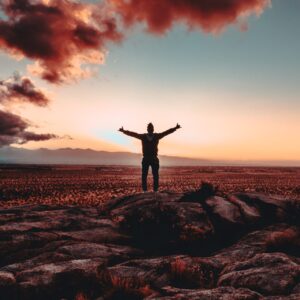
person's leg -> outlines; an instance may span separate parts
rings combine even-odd
[[[159,162],[158,158],[156,159],[152,162],[151,166],[153,177],[153,189],[154,191],[158,191],[159,185]]]
[[[149,167],[149,162],[144,159],[143,158],[142,165],[142,187],[143,191],[147,191],[147,178]]]

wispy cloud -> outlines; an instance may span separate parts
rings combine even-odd
[[[31,80],[27,77],[22,77],[16,73],[14,76],[5,80],[0,80],[0,103],[5,104],[15,102],[26,102],[34,104],[40,106],[46,106],[50,101],[47,95],[41,90],[37,88]]]
[[[13,105],[19,102],[29,103],[38,106],[43,107],[47,106],[50,100],[42,90],[37,88],[31,79],[16,74],[13,76],[4,80],[0,80],[0,147],[15,144],[23,144],[30,141],[43,141],[55,138],[59,138],[57,135],[48,133],[44,134],[36,133],[28,130],[32,124],[28,121],[22,118],[22,117],[11,112]]]
[[[7,111],[0,110],[0,147],[12,144],[23,144],[30,141],[43,141],[55,138],[58,138],[58,136],[51,134],[40,134],[32,132],[27,130],[30,124],[19,116]]]

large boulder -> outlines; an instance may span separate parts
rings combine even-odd
[[[124,198],[124,203],[120,202],[111,208],[110,212],[111,218],[117,218],[121,227],[124,232],[132,237],[137,245],[147,251],[163,253],[166,254],[176,252],[180,249],[188,247],[191,249],[198,244],[198,248],[210,239],[214,234],[214,228],[208,215],[200,203],[196,203],[180,202],[181,197],[177,194],[161,193],[158,194],[150,193],[143,197],[139,196],[130,199]]]

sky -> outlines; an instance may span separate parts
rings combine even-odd
[[[5,85],[6,101],[0,101],[0,109],[18,116],[28,124],[15,140],[3,135],[3,144],[30,149],[45,148],[89,148],[97,150],[141,152],[140,142],[117,132],[120,127],[141,133],[146,131],[147,123],[152,122],[157,133],[179,124],[183,127],[160,142],[159,154],[211,159],[246,160],[300,160],[300,18],[300,0],[274,0],[260,8],[259,14],[243,10],[240,23],[226,20],[224,24],[209,20],[209,25],[194,20],[187,22],[188,17],[176,16],[171,24],[157,25],[144,18],[144,11],[147,7],[142,6],[140,15],[133,22],[131,14],[127,13],[122,29],[122,37],[111,31],[105,33],[105,42],[95,43],[94,51],[97,47],[102,51],[86,58],[86,71],[70,82],[61,70],[67,70],[65,74],[74,74],[75,70],[68,70],[64,63],[69,59],[64,52],[57,61],[41,60],[38,55],[8,43],[1,25],[6,19],[7,12],[1,12],[0,33],[0,87]],[[8,92],[14,81],[22,82],[27,77],[38,91],[42,91],[49,100],[45,103],[29,100],[17,100]],[[62,52],[68,47],[63,38],[55,41],[57,49]],[[45,65],[31,67],[37,61]],[[17,71],[19,79],[11,79]],[[84,4],[99,1],[79,1]],[[82,31],[85,38],[90,34],[86,31]],[[85,50],[80,44],[78,52]],[[55,5],[48,0],[42,3]],[[121,13],[127,10],[121,6]],[[100,60],[101,64],[94,64]]]

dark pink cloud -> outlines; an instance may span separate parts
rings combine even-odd
[[[89,64],[101,64],[104,60],[106,52],[106,45],[110,42],[117,43],[122,40],[127,27],[141,23],[145,23],[149,32],[156,34],[163,34],[175,24],[184,23],[191,29],[199,29],[208,33],[220,33],[227,25],[236,24],[244,31],[247,27],[245,20],[248,15],[254,13],[258,14],[264,10],[271,0],[105,0],[94,3],[66,0],[2,0],[0,8],[5,16],[0,19],[0,48],[12,55],[27,57],[35,62],[28,69],[33,73],[52,83],[63,83],[90,76],[93,72]]]
[[[252,13],[260,13],[270,2],[270,0],[110,0],[115,6],[127,27],[141,22],[145,22],[149,31],[158,34],[162,34],[172,27],[175,23],[182,22],[192,28],[199,28],[206,32],[213,33],[217,33],[223,30],[228,25],[237,23],[241,17],[246,16]]]
[[[22,55],[35,61],[35,65],[31,67],[31,71],[39,75],[44,79],[54,83],[60,83],[75,79],[89,75],[90,70],[81,66],[86,63],[102,63],[106,44],[108,41],[118,42],[122,39],[122,35],[117,29],[116,20],[106,8],[102,5],[85,4],[68,0],[50,0],[46,1],[38,0],[4,0],[0,6],[7,17],[0,19],[0,48],[14,55]]]
[[[11,110],[14,103],[19,102],[30,103],[34,105],[43,107],[48,105],[49,101],[48,97],[39,89],[37,88],[29,78],[18,76],[20,75],[15,75],[7,80],[0,80],[0,147],[15,144],[23,144],[32,141],[44,141],[56,138],[61,138],[56,135],[51,133],[41,134],[28,130],[31,126],[30,122],[15,114],[7,109]]]
[[[30,79],[25,77],[21,77],[16,75],[6,80],[0,80],[0,103],[4,104],[14,102],[26,102],[31,103],[35,105],[41,106],[45,106],[49,103],[49,99],[42,90],[38,89]]]
[[[55,138],[58,138],[58,136],[51,134],[39,134],[26,130],[31,125],[19,116],[7,111],[0,110],[0,147],[6,146],[12,144],[23,144],[30,141],[43,141]]]

